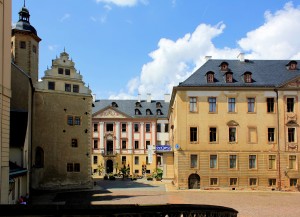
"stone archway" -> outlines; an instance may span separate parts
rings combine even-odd
[[[106,173],[108,174],[113,173],[113,161],[111,160],[107,160],[106,163]]]
[[[191,174],[188,179],[188,183],[189,189],[200,189],[200,176],[197,174]]]

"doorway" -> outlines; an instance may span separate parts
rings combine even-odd
[[[191,174],[188,179],[189,190],[190,189],[200,189],[200,176],[197,174]]]
[[[113,161],[111,160],[107,160],[106,163],[106,173],[108,174],[113,173]]]

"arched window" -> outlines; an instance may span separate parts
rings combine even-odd
[[[140,115],[141,113],[139,109],[135,109],[135,115]]]
[[[36,149],[35,156],[35,167],[38,168],[43,168],[44,166],[44,152],[42,148],[41,147],[37,147]]]
[[[289,71],[290,70],[296,70],[297,68],[297,61],[291,60],[293,61],[291,61],[286,65]]]
[[[156,104],[156,108],[161,108],[162,106],[160,102],[157,102]]]
[[[244,82],[247,83],[252,83],[252,73],[250,72],[245,72],[244,75]]]
[[[156,114],[158,115],[162,115],[162,113],[160,109],[157,109]]]
[[[233,81],[233,76],[232,72],[229,72],[225,74],[226,78],[226,83],[232,83]]]
[[[136,102],[135,105],[137,107],[141,107],[141,103],[140,102]]]
[[[112,102],[112,107],[118,107],[118,106],[116,102]]]
[[[207,83],[214,83],[214,72],[210,71],[206,73],[207,79]]]
[[[150,109],[147,109],[146,111],[146,115],[152,115],[152,113]]]
[[[221,71],[227,71],[228,69],[228,65],[230,65],[226,62],[222,62],[219,66]]]

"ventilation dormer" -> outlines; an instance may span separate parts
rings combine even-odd
[[[111,106],[112,104],[112,107],[118,107],[118,106],[116,102],[112,102]]]
[[[211,71],[210,71],[206,73],[207,83],[214,83],[214,79],[215,81],[214,76],[215,73]]]
[[[137,107],[142,107],[140,102],[136,102],[135,105]]]
[[[291,60],[293,61],[291,61],[287,64],[286,65],[288,70],[297,70],[297,61]]]
[[[229,64],[228,63],[224,61],[225,62],[222,62],[219,66],[221,71],[228,71],[228,68]]]
[[[162,106],[160,102],[157,102],[156,104],[156,108],[162,108]]]

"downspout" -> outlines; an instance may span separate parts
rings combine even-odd
[[[32,151],[33,135],[33,110],[34,102],[33,104],[34,99],[34,95],[35,89],[33,85],[32,79],[33,78],[29,77],[29,81],[31,89],[31,106],[30,110],[31,116],[31,120],[30,129],[31,127],[30,134],[30,155],[29,176],[29,191],[31,190],[32,178],[32,155],[33,149]],[[29,192],[29,196],[31,193],[32,192]]]
[[[280,128],[280,123],[279,119],[280,117],[279,112],[278,91],[279,90],[275,89],[274,90],[276,94],[276,98],[277,112],[277,140],[278,148],[277,146],[278,163],[278,189],[280,192],[282,188],[281,187],[282,183],[281,182],[281,167],[280,150],[280,141],[279,143],[280,135],[279,136]]]

